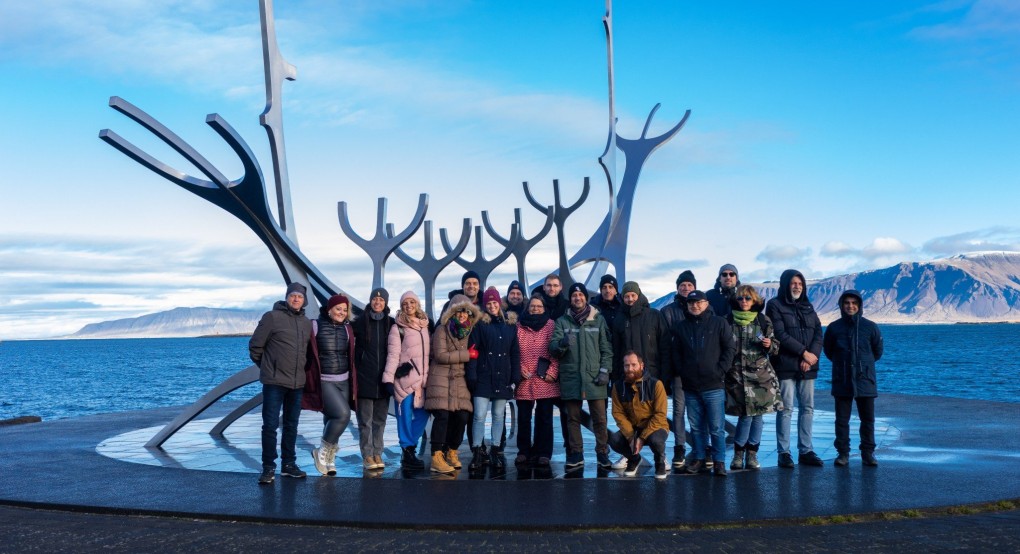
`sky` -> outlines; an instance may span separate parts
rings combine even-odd
[[[896,2],[768,2],[618,1],[613,8],[615,100],[619,136],[637,138],[656,103],[648,135],[659,136],[692,110],[684,129],[647,159],[635,194],[628,249],[628,274],[651,299],[672,292],[678,272],[693,269],[700,288],[710,288],[721,264],[735,263],[744,282],[776,280],[784,268],[797,267],[811,279],[982,250],[1020,250],[1020,4],[1010,0],[904,1]],[[245,138],[272,186],[269,142],[257,119],[265,104],[258,1],[239,0],[37,0],[0,6],[0,106],[5,124],[0,139],[4,217],[0,218],[0,340],[60,336],[89,323],[190,306],[266,309],[283,295],[284,284],[268,251],[249,229],[228,214],[139,165],[97,138],[100,129],[111,129],[163,162],[191,175],[199,172],[149,133],[107,105],[118,95],[162,122],[232,179],[242,172],[239,160],[204,121],[217,112]],[[483,209],[505,236],[518,206],[529,238],[544,220],[524,199],[524,180],[542,201],[552,203],[552,181],[559,180],[565,204],[578,197],[587,176],[592,194],[565,224],[568,255],[579,248],[601,222],[608,207],[608,187],[597,160],[606,144],[609,112],[604,0],[487,1],[277,0],[274,5],[279,49],[298,75],[283,87],[282,107],[295,227],[302,252],[342,289],[363,300],[371,289],[371,260],[339,227],[336,202],[348,202],[352,226],[364,236],[374,235],[377,197],[389,197],[388,220],[400,229],[412,218],[421,192],[429,195],[428,219],[457,233],[464,217],[479,225]],[[415,274],[394,256],[385,268],[390,293],[425,290]],[[532,281],[556,266],[554,233],[533,250],[527,265]],[[439,294],[458,286],[462,269],[452,265],[440,276]],[[489,278],[504,290],[515,271],[512,257]],[[420,233],[406,247],[413,256],[422,250]],[[493,241],[486,239],[486,257],[498,254]]]

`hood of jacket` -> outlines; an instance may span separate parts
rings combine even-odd
[[[838,301],[839,309],[840,307],[841,318],[853,322],[859,321],[862,316],[863,318],[863,298],[860,292],[853,289],[849,289],[841,294]],[[842,305],[845,298],[852,297],[857,299],[859,306],[857,313],[852,316],[848,315],[843,309]]]
[[[486,317],[478,306],[470,301],[467,297],[464,297],[456,302],[451,302],[447,309],[442,315],[440,319],[440,325],[445,326],[450,320],[456,312],[463,308],[468,309],[470,327],[474,327],[476,323]]]
[[[784,303],[790,305],[801,303],[811,306],[811,302],[808,298],[808,289],[807,282],[804,276],[800,271],[793,269],[787,269],[781,275],[779,288],[777,292],[777,297]],[[804,291],[800,298],[796,300],[793,299],[789,290],[789,286],[794,276],[799,277],[804,284]]]
[[[639,293],[638,299],[634,304],[629,306],[624,303],[621,307],[622,312],[629,317],[636,317],[646,310],[650,308],[650,304],[647,298],[643,293]]]

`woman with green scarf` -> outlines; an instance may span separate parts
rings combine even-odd
[[[779,353],[779,344],[774,335],[772,321],[763,313],[764,303],[752,285],[740,285],[731,300],[732,312],[727,316],[738,347],[732,366],[725,376],[726,414],[739,417],[734,437],[734,456],[729,469],[759,469],[757,455],[763,428],[763,414],[782,409],[782,404],[777,377],[769,361],[769,355]]]

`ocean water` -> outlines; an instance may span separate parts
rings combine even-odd
[[[111,412],[190,404],[234,373],[250,365],[247,355],[247,337],[223,338],[3,341],[0,345],[0,420],[25,415],[37,415],[45,420]],[[879,390],[883,392],[1020,402],[1020,325],[989,324],[981,325],[882,325],[886,354],[878,364]],[[256,383],[229,395],[227,399],[246,400],[261,390]],[[829,390],[829,364],[823,359],[818,388],[819,395]]]

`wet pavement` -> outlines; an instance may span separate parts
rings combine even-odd
[[[849,468],[835,468],[831,462],[831,398],[818,395],[814,444],[827,466],[777,469],[774,454],[763,455],[762,470],[733,472],[725,479],[703,475],[673,475],[664,481],[651,478],[650,463],[637,479],[596,471],[591,438],[586,436],[588,467],[575,478],[563,478],[562,453],[554,459],[551,478],[539,479],[511,468],[505,475],[480,479],[434,479],[428,471],[408,476],[395,467],[395,448],[387,449],[390,466],[380,478],[362,479],[360,470],[345,470],[344,477],[279,478],[272,486],[257,486],[258,450],[257,420],[244,419],[222,439],[209,439],[206,422],[194,422],[161,450],[137,452],[137,442],[174,417],[180,408],[121,413],[0,428],[0,504],[6,505],[1,530],[11,541],[48,532],[30,522],[71,518],[68,527],[47,527],[54,540],[80,527],[83,536],[92,534],[112,542],[121,534],[147,540],[149,526],[169,525],[184,536],[206,537],[210,542],[178,543],[179,549],[201,549],[236,533],[296,546],[348,536],[352,551],[375,545],[400,550],[399,543],[435,551],[455,538],[466,550],[515,544],[536,548],[573,547],[597,550],[648,540],[654,551],[677,541],[754,551],[793,549],[799,536],[815,545],[870,544],[893,550],[908,543],[930,551],[953,545],[953,526],[961,542],[973,534],[972,549],[1016,544],[1017,512],[816,527],[800,525],[807,518],[910,510],[1020,499],[1020,455],[1015,448],[1020,404],[894,395],[882,395],[875,406],[881,425],[878,468],[863,468],[855,455]],[[299,448],[309,448],[319,429],[316,414],[305,414]],[[345,468],[361,466],[355,448],[342,454]],[[712,531],[711,525],[765,525]],[[287,523],[294,537],[266,523]],[[228,409],[213,408],[207,417],[221,417]],[[765,439],[772,439],[772,426],[766,425]],[[303,468],[313,470],[306,453]]]

